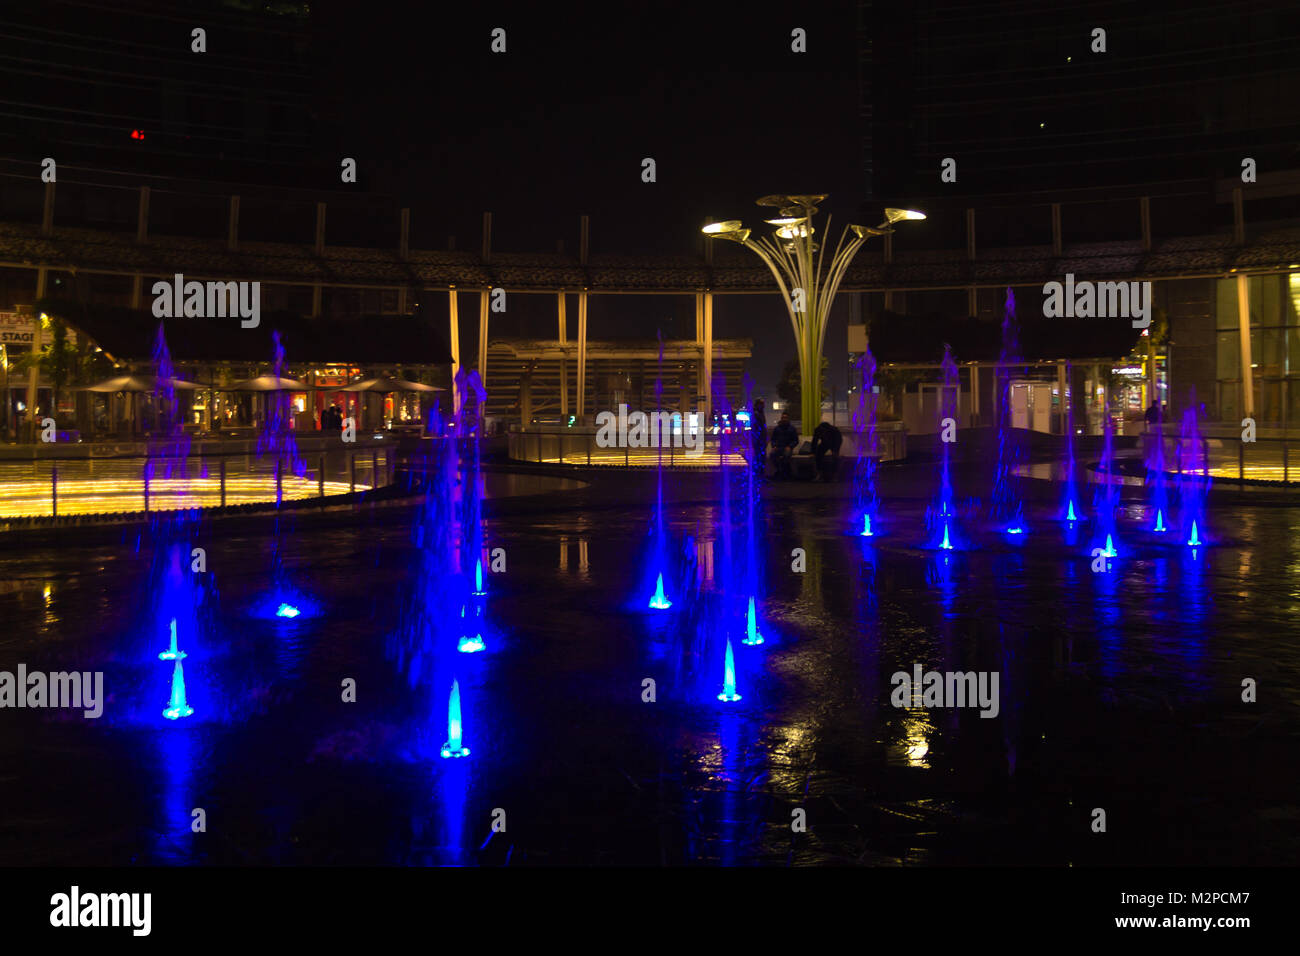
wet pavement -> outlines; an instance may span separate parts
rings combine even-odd
[[[150,633],[149,542],[0,552],[0,670],[103,670],[108,701],[99,721],[56,710],[0,709],[0,864],[853,864],[1285,864],[1300,852],[1300,720],[1300,508],[1234,507],[1210,518],[1214,546],[1191,552],[1120,526],[1126,546],[1110,573],[1092,573],[1086,540],[1049,521],[1049,504],[1031,506],[1031,534],[1018,543],[971,528],[974,550],[943,555],[920,546],[929,470],[894,470],[887,480],[911,495],[888,496],[876,539],[852,537],[845,499],[770,497],[762,523],[761,647],[735,645],[739,702],[719,703],[723,639],[743,621],[719,625],[720,507],[705,480],[670,480],[668,514],[675,554],[690,573],[672,586],[673,610],[652,615],[639,593],[650,512],[645,475],[488,504],[488,548],[504,548],[508,566],[489,580],[487,653],[451,656],[462,691],[468,760],[440,760],[435,750],[446,736],[446,688],[411,676],[391,651],[419,582],[419,554],[405,519],[361,520],[345,527],[285,530],[284,569],[311,611],[292,621],[256,616],[271,587],[268,536],[197,529],[212,580],[207,612],[184,667],[195,716],[171,725],[157,717],[168,696],[167,666],[155,660],[165,637]],[[929,669],[998,671],[1001,712],[891,706],[891,674]],[[1241,702],[1244,679],[1257,681],[1258,703]],[[1094,808],[1106,810],[1107,832],[1091,832]],[[206,814],[206,833],[191,832],[196,807]],[[356,702],[343,702],[346,679],[356,681]]]

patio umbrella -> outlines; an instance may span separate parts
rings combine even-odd
[[[252,391],[259,392],[282,391],[313,391],[313,387],[297,380],[267,374],[232,385],[219,391]]]
[[[152,393],[168,388],[175,390],[200,390],[205,387],[196,383],[173,378],[160,377],[155,375],[141,375],[137,374],[120,376],[102,381],[92,385],[80,387],[76,390],[100,393],[133,392],[147,392]]]
[[[385,393],[400,391],[425,392],[439,392],[445,389],[399,378],[381,376],[351,383],[338,388],[339,391],[369,391]]]

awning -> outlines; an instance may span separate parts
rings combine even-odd
[[[264,313],[257,328],[242,328],[238,318],[154,318],[151,309],[90,305],[50,297],[36,302],[35,310],[60,318],[99,347],[116,362],[151,362],[159,324],[163,326],[168,349],[174,362],[270,363],[273,357],[272,332],[279,331],[288,364],[306,364],[436,366],[452,362],[444,331],[424,315],[360,315],[343,318],[316,318],[288,312]]]

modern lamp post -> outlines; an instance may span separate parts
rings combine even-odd
[[[757,200],[758,206],[779,207],[779,217],[765,221],[775,227],[774,238],[751,238],[752,232],[737,219],[708,224],[702,230],[708,237],[738,242],[758,255],[774,275],[788,311],[796,341],[801,374],[801,428],[809,434],[820,422],[821,398],[821,361],[825,332],[834,297],[851,260],[868,237],[890,234],[898,221],[926,219],[922,212],[887,207],[885,221],[875,228],[851,225],[844,229],[828,270],[823,271],[824,250],[813,239],[812,218],[827,195],[770,195]]]

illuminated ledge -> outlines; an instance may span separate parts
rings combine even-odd
[[[139,478],[117,479],[59,480],[57,493],[58,516],[145,512],[144,485]],[[221,507],[221,484],[219,478],[193,478],[189,479],[154,479],[149,484],[148,511],[176,511]],[[0,518],[52,517],[51,483],[46,479],[6,480],[0,487]],[[255,504],[273,504],[277,501],[275,477],[260,478],[227,478],[225,500],[227,507]],[[282,480],[282,501],[296,501],[319,498],[320,487],[316,479],[285,476]],[[349,494],[353,487],[347,482],[328,481],[324,483],[325,497]],[[370,491],[372,487],[358,483],[356,492]]]

